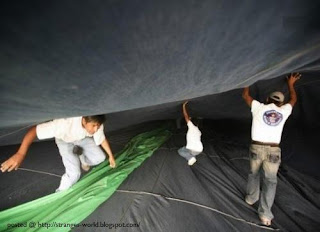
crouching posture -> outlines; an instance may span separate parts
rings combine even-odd
[[[247,104],[251,107],[252,117],[252,123],[251,136],[252,140],[250,148],[250,173],[248,177],[247,194],[245,200],[250,206],[260,199],[258,211],[260,219],[263,224],[268,226],[271,225],[271,221],[274,217],[271,211],[271,208],[274,202],[277,182],[277,174],[281,160],[281,150],[279,146],[284,125],[287,119],[290,115],[297,100],[296,93],[294,87],[294,83],[300,78],[300,74],[290,75],[287,81],[290,94],[290,102],[284,105],[284,95],[280,92],[274,92],[269,95],[266,104],[261,103],[254,99],[250,96],[248,87],[245,88],[243,92],[243,97]],[[260,169],[263,169],[263,173],[264,175],[261,193],[260,192]]]
[[[195,157],[203,151],[203,145],[201,141],[201,132],[198,127],[198,126],[194,125],[189,116],[186,107],[187,102],[186,101],[183,105],[183,111],[184,117],[188,127],[188,129],[186,137],[187,142],[186,146],[183,147],[178,150],[179,155],[183,157],[188,161],[188,165],[192,165],[197,161]]]
[[[54,138],[59,150],[65,169],[65,173],[61,179],[60,185],[56,192],[68,189],[79,180],[81,173],[80,165],[84,171],[88,171],[90,167],[99,164],[105,160],[105,155],[100,146],[105,150],[109,157],[109,162],[111,167],[114,168],[116,164],[109,144],[105,136],[103,124],[106,118],[102,115],[94,115],[96,116],[75,117],[71,118],[59,119],[40,124],[31,128],[26,134],[18,151],[1,165],[1,172],[17,170],[24,159],[31,144],[36,137],[41,140],[42,139]]]

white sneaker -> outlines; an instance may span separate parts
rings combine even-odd
[[[90,166],[89,165],[85,163],[83,155],[80,155],[79,158],[81,163],[81,167],[83,171],[88,172],[90,170]]]
[[[83,171],[88,172],[90,170],[90,166],[89,165],[81,164],[81,167]]]
[[[197,161],[195,157],[193,157],[188,160],[188,165],[191,166]]]

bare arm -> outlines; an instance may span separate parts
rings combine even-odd
[[[253,100],[253,99],[250,95],[249,91],[249,87],[245,87],[243,90],[242,96],[245,101],[250,108]]]
[[[110,167],[114,168],[116,166],[116,162],[115,162],[113,154],[111,148],[107,139],[105,139],[102,143],[101,145],[104,150],[105,150],[109,157],[109,159]]]
[[[302,74],[297,73],[295,74],[291,74],[290,77],[287,78],[288,85],[290,96],[289,105],[290,103],[292,107],[296,104],[297,100],[297,95],[295,90],[294,87],[295,82],[300,79],[301,75]]]
[[[186,108],[186,104],[189,102],[187,101],[183,103],[183,113],[186,123],[188,123],[190,119],[190,117],[189,116]]]
[[[36,137],[36,126],[32,126],[34,127],[30,128],[26,135],[25,135],[23,140],[18,151],[7,160],[1,164],[1,171],[3,172],[7,171],[9,172],[13,170],[17,170],[19,166],[20,166],[26,155],[29,148],[33,141]]]

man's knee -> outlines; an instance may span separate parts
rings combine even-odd
[[[101,163],[106,159],[106,155],[102,152],[102,149],[101,152],[97,152],[88,156],[87,157],[88,161],[89,159],[90,165],[97,165]]]
[[[277,184],[277,172],[264,172],[264,181],[271,184]]]
[[[106,157],[102,152],[102,155],[99,155],[96,160],[96,165],[102,163],[104,160],[105,162]]]
[[[270,182],[276,183],[277,179],[277,174],[279,169],[280,163],[280,161],[277,162],[279,163],[273,163],[268,161],[264,163],[264,178],[268,180]]]
[[[255,175],[260,175],[261,161],[259,160],[250,160],[250,174]]]
[[[67,175],[72,185],[76,183],[80,178],[81,175],[81,171],[79,170],[80,171],[75,171],[67,173]]]
[[[260,178],[260,172],[258,171],[253,170],[252,172],[252,169],[249,173],[249,177],[250,177],[255,179]]]

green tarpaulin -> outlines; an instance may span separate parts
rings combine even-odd
[[[111,169],[107,161],[101,164],[95,168],[71,188],[69,190],[55,193],[33,201],[4,211],[0,212],[0,231],[69,231],[73,226],[77,227],[79,223],[94,211],[99,205],[105,201],[115,192],[118,187],[134,169],[138,167],[145,159],[149,157],[170,137],[171,133],[165,129],[157,129],[150,132],[143,133],[133,138],[122,151],[116,154],[117,168]]]

